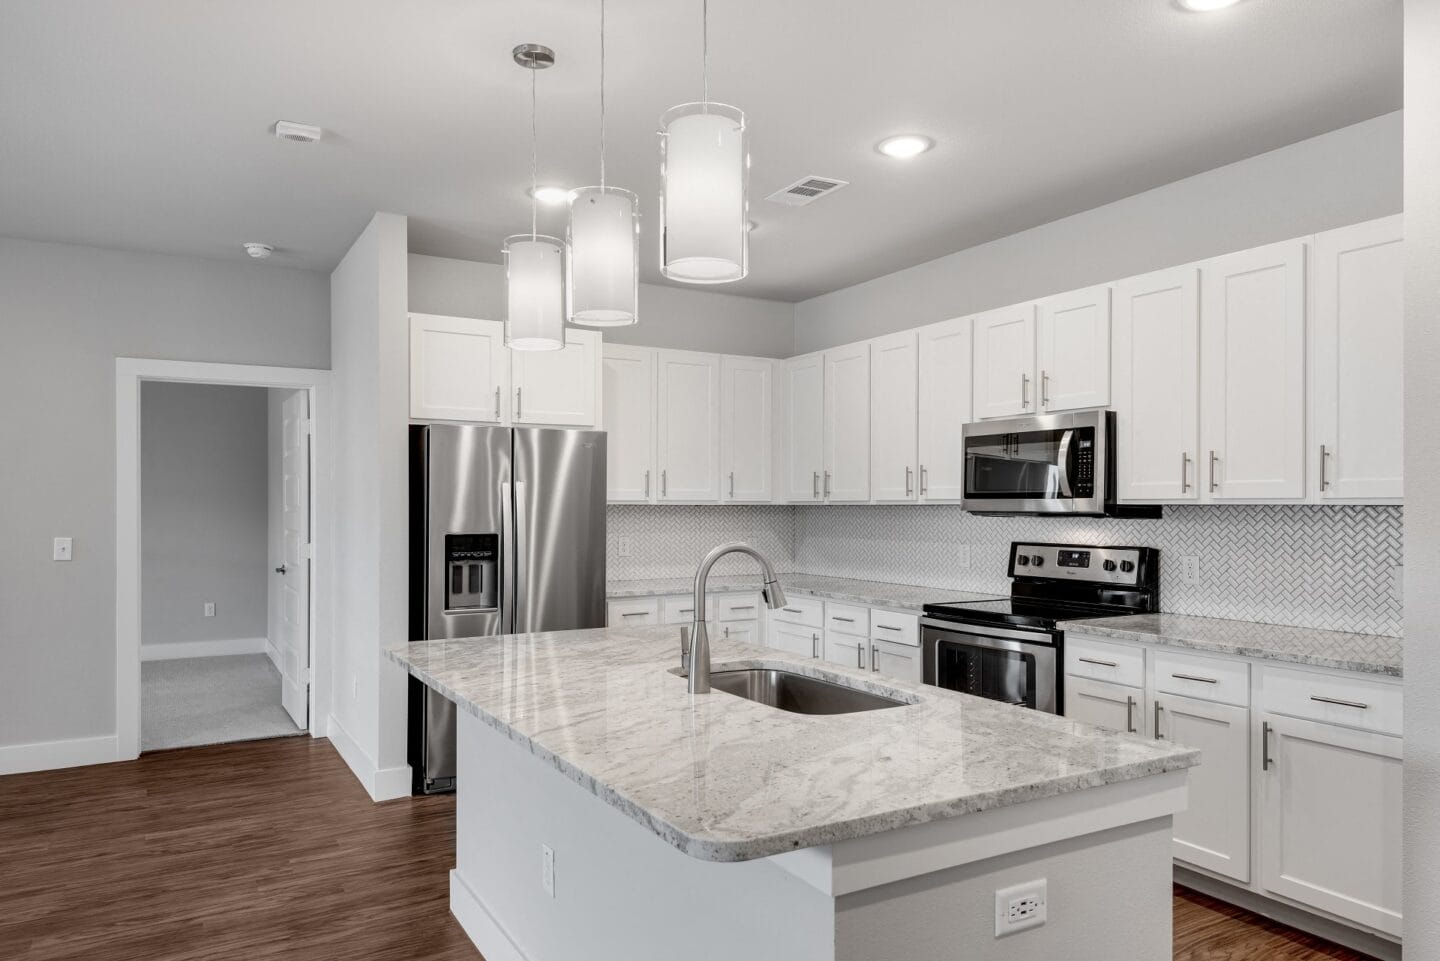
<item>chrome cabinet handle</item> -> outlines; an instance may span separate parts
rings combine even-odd
[[[1212,493],[1216,492],[1218,488],[1216,478],[1216,466],[1218,459],[1215,450],[1209,451],[1209,491]]]
[[[877,661],[877,655],[878,649],[872,645],[870,649],[870,667],[872,672],[878,672]]]
[[[1188,469],[1191,462],[1188,452],[1182,451],[1181,469],[1182,493],[1188,491],[1191,486],[1188,479],[1189,475]]]
[[[634,617],[645,616],[650,612],[642,611],[636,612],[626,612],[621,615],[624,618],[629,618]]]
[[[502,416],[501,411],[501,388],[497,385],[495,389],[495,419],[497,422],[501,420]]]
[[[1048,409],[1050,401],[1048,391],[1049,377],[1048,372],[1042,369],[1041,373],[1040,384],[1041,388],[1040,395],[1040,404],[1042,408]]]
[[[695,608],[691,607],[691,608],[678,609],[678,613],[694,613]]]
[[[853,618],[843,617],[832,615],[832,620],[833,620],[845,623],[849,623],[853,624],[855,622]]]
[[[900,632],[901,628],[899,627],[881,624],[876,624],[876,628],[887,630]]]
[[[1268,771],[1272,763],[1269,750],[1271,727],[1270,722],[1262,722],[1262,771]]]
[[[1327,491],[1329,486],[1326,469],[1330,453],[1326,445],[1322,444],[1320,448],[1319,473],[1319,486],[1321,491]]]
[[[730,636],[730,628],[731,627],[727,626],[724,628],[724,632],[723,636],[728,639]]]
[[[644,497],[649,499],[650,493],[650,478],[651,474],[650,469],[646,468],[644,472]]]
[[[862,644],[857,643],[856,647],[857,653],[857,669],[864,669],[863,654],[864,648]]]
[[[796,614],[800,614],[804,612],[799,609],[797,609],[786,607],[781,609],[785,612]]]
[[[908,497],[913,495],[913,468],[906,466],[905,471],[905,494]]]
[[[812,633],[812,658],[819,658],[819,633]]]
[[[662,469],[661,474],[661,486],[660,493],[662,497],[668,496],[668,473],[667,469]]]
[[[522,416],[523,405],[522,407],[522,387],[515,387],[515,415],[516,419],[520,419]]]
[[[738,605],[730,607],[732,611],[753,610],[755,609],[755,605],[744,605],[742,606]]]
[[[1022,385],[1021,402],[1022,408],[1029,407],[1029,383],[1030,379],[1028,374],[1022,372]]]
[[[1115,662],[1096,659],[1085,657],[1077,657],[1080,662],[1113,668],[1119,665]]]
[[[1163,735],[1160,730],[1160,716],[1163,709],[1161,702],[1157,699],[1154,703],[1154,740],[1164,739]]]
[[[928,472],[926,467],[922,464],[919,470],[919,492],[920,496],[926,496],[928,487]]]
[[[729,496],[733,498],[735,494],[734,472],[732,470],[729,474]]]
[[[1313,695],[1309,698],[1315,702],[1353,708],[1363,710],[1368,709],[1369,705],[1365,703],[1327,697],[1317,695]]]
[[[1133,712],[1136,702],[1134,697],[1127,695],[1126,702],[1127,713],[1126,728],[1126,733],[1137,733],[1133,721]]]
[[[1195,675],[1176,673],[1172,673],[1172,678],[1203,683],[1212,684],[1218,683],[1218,679]]]
[[[285,563],[273,569],[275,573],[283,575],[287,573],[288,567]]]
[[[831,496],[831,472],[827,470],[824,472],[823,491],[825,498]]]
[[[819,472],[812,472],[812,497],[817,500],[820,496],[819,479]]]

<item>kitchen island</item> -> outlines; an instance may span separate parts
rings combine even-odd
[[[747,667],[775,668],[894,698],[898,707],[822,716],[793,713],[720,691],[691,696],[678,670],[678,630],[673,627],[636,627],[412,643],[386,654],[459,705],[456,866],[451,875],[451,909],[488,961],[740,959],[770,961],[1073,958],[1168,959],[1171,948],[1171,816],[1185,806],[1187,768],[1198,762],[1196,751],[1113,733],[1032,711],[720,639],[713,643],[714,672]],[[997,891],[1044,879],[1046,924],[997,938]],[[1025,891],[998,899],[1019,904]]]

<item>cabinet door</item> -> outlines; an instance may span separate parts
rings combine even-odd
[[[870,642],[871,670],[886,676],[921,684],[922,677],[920,648],[874,639]]]
[[[1399,937],[1401,931],[1402,750],[1400,738],[1265,713],[1263,742],[1268,762],[1259,774],[1262,813],[1259,865],[1261,886],[1266,890]]]
[[[830,502],[864,502],[870,499],[870,391],[871,360],[869,343],[864,343],[825,352],[825,392],[823,441],[825,457],[824,492]]]
[[[784,472],[787,500],[794,502],[819,502],[822,498],[821,477],[824,467],[824,414],[825,398],[823,354],[812,354],[787,361],[784,368],[786,381],[784,395],[785,415]]]
[[[719,402],[720,360],[717,355],[683,351],[662,350],[657,353],[658,404],[657,466],[661,474],[657,500],[675,502],[714,501],[719,499]]]
[[[1306,242],[1292,241],[1234,254],[1202,264],[1201,330],[1202,346],[1202,430],[1204,435],[1202,477],[1211,500],[1302,499],[1305,495],[1305,278]]]
[[[1039,409],[1043,413],[1107,406],[1111,403],[1111,287],[1103,285],[1048,298],[1039,304]]]
[[[870,471],[874,500],[884,502],[912,502],[917,498],[918,388],[917,336],[913,330],[877,339],[871,342],[871,462]]]
[[[839,633],[832,631],[826,631],[824,637],[824,657],[829,662],[859,669],[868,669],[869,649],[869,639]]]
[[[771,620],[767,626],[767,642],[770,647],[803,657],[816,657],[820,656],[821,632],[817,629]]]
[[[1036,314],[1035,304],[1025,304],[986,312],[974,317],[973,411],[977,419],[1034,413],[1035,384]]]
[[[712,632],[712,637],[716,634],[726,639],[742,643],[757,645],[763,644],[763,635],[760,622],[756,621],[739,621],[737,622],[724,622],[717,624]]]
[[[1202,763],[1189,771],[1189,802],[1186,810],[1173,816],[1174,852],[1175,859],[1248,883],[1250,875],[1250,738],[1249,709],[1171,695],[1155,695],[1156,736],[1202,751]]]
[[[410,314],[410,417],[421,420],[454,420],[502,424],[504,416],[503,396],[507,389],[508,358],[504,343],[504,324],[496,321],[418,314]]]
[[[607,344],[603,351],[604,426],[607,432],[607,495],[610,502],[650,503],[654,501],[656,389],[656,359],[654,349]]]
[[[919,497],[924,502],[962,501],[964,494],[964,457],[961,428],[971,420],[972,390],[971,322],[967,317],[928,326],[918,332],[918,427]]]
[[[1114,343],[1114,402],[1117,424],[1117,498],[1122,501],[1133,500],[1192,502],[1201,498],[1197,470],[1199,422],[1199,269],[1190,265],[1123,281],[1116,288]]]
[[[720,465],[723,500],[730,502],[769,502],[772,497],[772,473],[773,431],[772,400],[775,363],[764,358],[721,357],[720,444]]]
[[[1064,715],[1068,718],[1119,732],[1149,735],[1149,728],[1145,701],[1142,689],[1068,675],[1064,679]]]
[[[1314,436],[1310,453],[1316,465],[1318,499],[1348,501],[1400,498],[1402,494],[1403,430],[1403,255],[1402,218],[1397,216],[1318,234],[1314,248],[1313,365]]]
[[[590,427],[597,423],[597,379],[601,356],[601,336],[593,331],[566,329],[565,334],[566,347],[555,351],[510,351],[512,380],[512,420],[514,424]]]

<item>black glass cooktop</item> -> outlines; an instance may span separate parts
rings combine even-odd
[[[963,623],[1006,625],[1052,629],[1061,621],[1105,617],[1135,613],[1133,609],[1110,605],[1077,605],[1037,599],[1012,597],[985,601],[949,603],[925,605],[923,609],[926,616]]]

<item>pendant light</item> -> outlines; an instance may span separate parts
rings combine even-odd
[[[536,83],[535,72],[553,65],[555,57],[552,49],[536,44],[523,44],[514,48],[512,54],[517,64],[532,71],[531,163],[532,185],[531,191],[532,223],[530,233],[506,237],[502,250],[506,271],[507,311],[504,342],[509,349],[525,351],[555,350],[564,348],[564,289],[562,244],[557,238],[538,234],[538,203],[534,196],[537,183]]]
[[[600,185],[579,188],[572,192],[566,242],[566,271],[569,318],[572,324],[595,327],[629,326],[638,322],[638,222],[636,196],[628,190],[607,185],[605,177],[605,0],[600,0]]]
[[[749,158],[745,114],[737,107],[709,101],[708,78],[708,0],[702,0],[702,50],[703,100],[673,107],[662,115],[660,126],[662,158],[661,233],[661,273],[669,279],[694,284],[715,284],[741,280],[748,272],[748,188]]]

